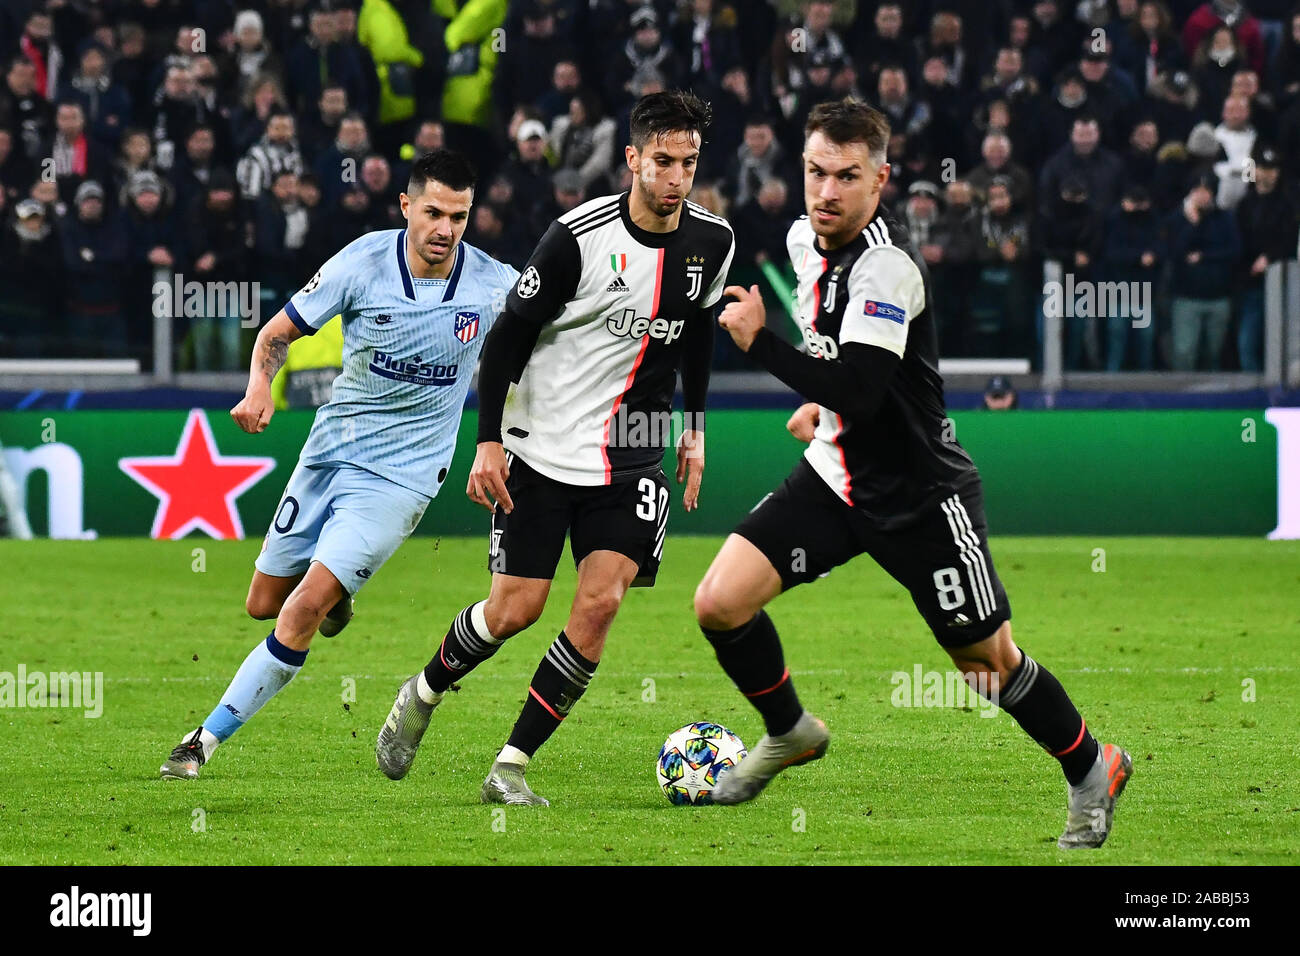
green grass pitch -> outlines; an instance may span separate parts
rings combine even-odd
[[[670,538],[658,588],[629,595],[591,690],[529,769],[530,783],[554,803],[549,809],[493,809],[477,803],[480,782],[512,726],[537,659],[564,622],[575,577],[566,557],[542,621],[510,642],[438,710],[410,776],[394,784],[376,771],[373,744],[399,683],[425,662],[456,611],[487,593],[482,540],[413,538],[361,593],[354,623],[336,640],[317,639],[302,675],[217,753],[196,782],[163,782],[156,771],[171,747],[209,712],[239,663],[267,628],[243,615],[242,600],[259,542],[0,542],[0,564],[8,570],[0,671],[102,671],[103,714],[94,720],[71,708],[0,708],[0,864],[684,863],[1295,864],[1300,856],[1300,778],[1296,777],[1300,614],[1300,544],[1236,539],[993,539],[993,554],[1012,600],[1017,641],[1060,677],[1096,733],[1132,751],[1136,771],[1104,849],[1064,854],[1053,845],[1065,819],[1064,785],[1057,766],[1003,713],[987,719],[973,709],[893,707],[893,673],[945,669],[947,662],[900,588],[864,558],[772,605],[800,696],[833,732],[826,759],[781,775],[756,802],[740,807],[672,807],[654,784],[654,760],[667,733],[695,719],[716,719],[753,743],[761,725],[721,672],[692,620],[691,593],[719,544],[718,539]]]

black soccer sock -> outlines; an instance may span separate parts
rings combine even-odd
[[[585,691],[595,673],[598,663],[590,661],[578,652],[562,630],[540,662],[528,690],[528,697],[506,745],[515,748],[531,757],[558,727]]]
[[[1022,661],[1008,679],[1004,688],[1000,688],[995,703],[1012,716],[1035,741],[1059,761],[1068,782],[1073,786],[1080,784],[1095,763],[1099,747],[1062,685],[1052,674],[1022,651]]]
[[[789,671],[785,665],[779,636],[769,616],[761,609],[753,619],[733,630],[718,631],[700,627],[713,647],[720,665],[763,718],[769,735],[775,736],[790,732],[804,711],[794,690]]]
[[[465,607],[455,618],[438,651],[424,669],[425,680],[435,693],[445,692],[451,684],[497,652],[503,641],[491,636],[483,621],[476,627],[474,621],[476,604]]]

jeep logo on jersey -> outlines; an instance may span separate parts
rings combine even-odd
[[[463,343],[468,343],[478,334],[480,317],[478,312],[458,312],[455,317],[454,330],[455,337]]]
[[[838,355],[838,344],[833,337],[819,334],[806,325],[801,330],[805,345],[809,354],[815,358],[837,359]]]
[[[447,365],[424,363],[419,355],[414,359],[404,359],[376,349],[369,367],[372,372],[397,381],[422,385],[447,386],[455,384],[457,378],[458,364]]]
[[[670,343],[680,336],[684,327],[684,320],[670,320],[662,318],[650,319],[636,316],[634,309],[623,309],[619,315],[607,318],[607,329],[616,336],[625,336],[636,339],[648,335],[652,338],[662,340],[665,345]]]

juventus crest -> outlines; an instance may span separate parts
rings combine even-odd
[[[692,256],[687,258],[686,273],[688,285],[687,297],[692,301],[696,300],[701,290],[704,258],[700,256]]]

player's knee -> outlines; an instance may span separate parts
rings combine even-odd
[[[247,614],[255,620],[269,620],[277,617],[281,609],[280,603],[272,600],[263,595],[255,593],[250,591],[245,604]]]
[[[606,630],[612,623],[621,604],[623,594],[621,589],[609,587],[580,592],[574,604],[574,616],[582,619],[590,630],[599,631]]]
[[[964,673],[997,673],[1006,678],[1019,664],[1021,654],[1011,637],[1010,622],[1004,622],[997,631],[989,637],[974,644],[963,647],[949,648],[948,652],[955,666]]]
[[[521,599],[494,603],[490,600],[484,610],[485,620],[494,639],[503,640],[525,630],[537,621],[541,615],[544,605]]]
[[[694,608],[698,623],[703,628],[710,630],[731,630],[743,624],[753,616],[753,611],[747,608],[739,607],[714,580],[707,576],[697,587],[694,597]]]

